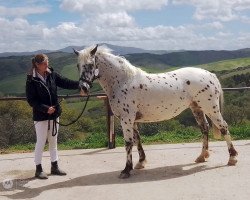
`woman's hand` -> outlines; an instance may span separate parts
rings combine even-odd
[[[55,112],[55,109],[53,106],[49,107],[48,111],[46,112],[51,115],[52,114]]]

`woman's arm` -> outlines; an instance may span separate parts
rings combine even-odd
[[[66,89],[79,89],[79,81],[74,81],[64,77],[57,73],[55,73],[55,77],[56,85],[59,87]]]

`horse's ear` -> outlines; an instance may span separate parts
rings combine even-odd
[[[74,53],[78,56],[79,56],[79,51],[78,51],[73,48]]]
[[[94,56],[97,50],[98,44],[97,44],[94,49],[92,49],[90,53],[92,55],[90,56]]]

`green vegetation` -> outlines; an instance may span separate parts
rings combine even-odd
[[[68,127],[60,126],[58,138],[59,142],[59,149],[99,148],[107,146],[106,108],[103,101],[95,98],[91,98],[85,111],[82,118],[74,124]],[[23,101],[7,102],[0,101],[0,153],[31,151],[34,151],[35,139],[34,127],[31,114],[31,109],[27,103]],[[170,143],[197,142],[201,141],[201,133],[190,111],[186,111],[177,117],[167,121],[156,123],[147,123],[139,125],[142,140],[144,144]],[[239,92],[225,92],[224,117],[229,124],[232,137],[236,140],[241,139],[250,139],[250,91]],[[223,87],[235,87],[250,86],[250,58],[237,58],[239,59],[221,61],[197,66],[207,69],[217,74],[221,81]],[[25,86],[26,72],[22,72],[15,75],[0,79],[0,93],[3,95],[9,94],[18,95],[23,95]],[[84,99],[68,99],[61,102],[63,112],[59,122],[63,123],[68,123],[77,117],[84,105]],[[71,63],[76,61],[70,56],[62,63],[60,53],[53,55],[52,63],[55,67],[56,71],[59,71],[67,77],[76,80],[78,79],[78,73],[75,64]],[[172,70],[171,65],[158,65],[157,69],[150,64],[142,68],[144,71],[155,73]],[[118,119],[115,120],[116,146],[123,146],[123,140],[121,127]],[[95,82],[92,92],[100,91],[100,86]],[[60,90],[60,94],[72,94],[67,90]],[[212,131],[210,137],[212,141]],[[74,93],[79,91],[72,91]]]
[[[225,60],[217,62],[208,63],[208,64],[199,65],[195,66],[198,67],[206,69],[210,71],[218,72],[220,71],[224,71],[224,70],[228,71],[242,67],[244,68],[248,66],[250,66],[250,58],[248,57],[246,58],[242,58],[227,60]]]

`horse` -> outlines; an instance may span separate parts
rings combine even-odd
[[[227,123],[223,118],[221,113],[221,109],[223,102],[223,93],[221,85],[215,74],[203,69],[191,67],[186,67],[164,73],[150,74],[134,66],[127,60],[123,57],[112,54],[112,51],[104,46],[95,45],[84,49],[80,51],[73,49],[78,58],[77,65],[79,71],[82,88],[82,94],[87,94],[92,86],[93,81],[97,79],[107,96],[112,110],[115,116],[119,118],[122,128],[125,142],[126,156],[126,164],[124,170],[122,170],[119,176],[121,178],[128,178],[133,167],[132,154],[132,147],[136,144],[139,155],[139,160],[134,169],[141,169],[145,167],[146,160],[146,156],[142,146],[137,125],[138,123],[155,122],[170,119],[178,115],[183,111],[190,108],[200,128],[203,135],[202,149],[200,154],[195,161],[197,163],[205,162],[209,156],[208,147],[208,141],[209,125],[206,116],[210,118],[213,125],[214,134],[217,138],[223,135],[228,147],[229,155],[228,165],[236,165],[237,161],[236,157],[238,154],[232,143]]]

